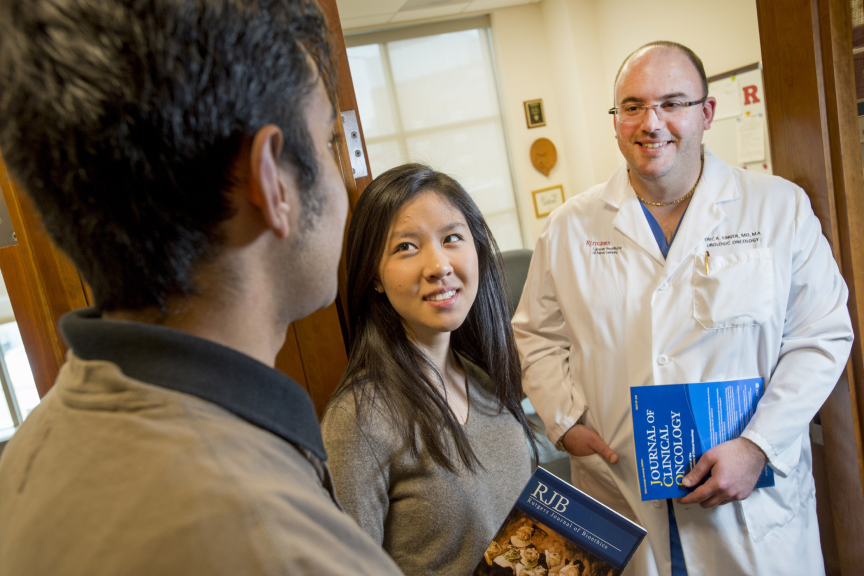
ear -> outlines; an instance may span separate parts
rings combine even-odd
[[[373,285],[376,292],[380,293],[384,293],[384,288],[382,283],[377,279],[377,278],[373,280]]]
[[[252,145],[251,155],[250,202],[259,209],[266,224],[278,238],[286,238],[290,232],[289,213],[291,209],[289,198],[296,198],[296,195],[290,196],[285,188],[286,184],[280,177],[277,161],[281,154],[283,139],[282,131],[276,125],[268,125],[261,128],[255,135]],[[288,185],[294,185],[292,180]]]
[[[714,116],[716,112],[716,107],[717,103],[716,98],[712,97],[708,97],[703,106],[702,113],[703,111],[703,129],[706,130],[710,129]]]

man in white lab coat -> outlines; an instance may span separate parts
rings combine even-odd
[[[624,574],[659,575],[824,574],[817,522],[808,425],[837,382],[848,357],[853,336],[846,304],[848,292],[804,191],[784,179],[730,167],[701,145],[704,130],[710,129],[717,101],[708,96],[704,70],[697,56],[681,45],[663,42],[642,47],[625,60],[615,85],[614,129],[625,162],[608,181],[572,198],[550,216],[537,243],[523,295],[513,322],[523,366],[525,391],[545,422],[550,439],[571,454],[573,484],[647,528],[648,535]],[[695,487],[709,471],[710,479],[679,501],[640,501],[629,391],[630,386],[734,380],[762,376],[767,389],[742,437],[721,444],[706,453],[683,483]],[[776,487],[752,490],[766,462],[775,471]]]

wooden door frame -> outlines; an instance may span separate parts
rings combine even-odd
[[[0,156],[0,186],[16,236],[17,244],[0,248],[0,267],[40,398],[52,387],[58,372],[65,360],[66,346],[56,329],[59,318],[68,311],[90,305],[90,297],[75,266],[56,246],[44,230],[40,219],[29,198],[10,176]]]
[[[813,452],[825,458],[827,491],[817,492],[820,508],[821,525],[823,548],[829,573],[856,574],[864,562],[864,473],[861,424],[864,420],[864,346],[861,337],[861,322],[864,317],[864,212],[864,183],[857,127],[850,7],[848,0],[757,0],[767,118],[774,173],[800,185],[807,193],[851,293],[848,304],[856,339],[844,375],[820,411],[824,451]]]
[[[343,251],[338,270],[338,297],[332,305],[292,324],[289,328],[286,343],[277,358],[276,367],[307,387],[320,418],[347,365],[349,326],[347,308],[346,244],[343,239]],[[356,203],[364,189],[372,180],[364,138],[337,6],[335,0],[318,0],[319,5],[327,18],[333,55],[336,66],[336,112],[357,111],[357,119],[368,177],[354,178],[344,127],[339,117],[338,124],[341,135],[337,149],[337,153],[349,201],[349,211],[346,223],[346,233]]]

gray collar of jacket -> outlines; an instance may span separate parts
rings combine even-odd
[[[84,360],[104,360],[118,365],[125,375],[140,381],[198,397],[221,407],[249,422],[309,451],[323,461],[327,459],[314,406],[307,392],[286,375],[246,355],[208,340],[196,337],[173,329],[146,323],[103,320],[97,308],[86,308],[67,313],[59,322],[60,333],[75,355]]]

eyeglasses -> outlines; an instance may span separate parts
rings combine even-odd
[[[649,105],[641,102],[628,102],[620,106],[609,109],[608,113],[615,115],[618,121],[622,123],[629,123],[641,121],[649,108],[653,108],[658,118],[667,116],[673,117],[681,113],[685,108],[703,103],[707,100],[707,96],[699,100],[690,102],[685,102],[674,100],[669,100],[656,104]]]

